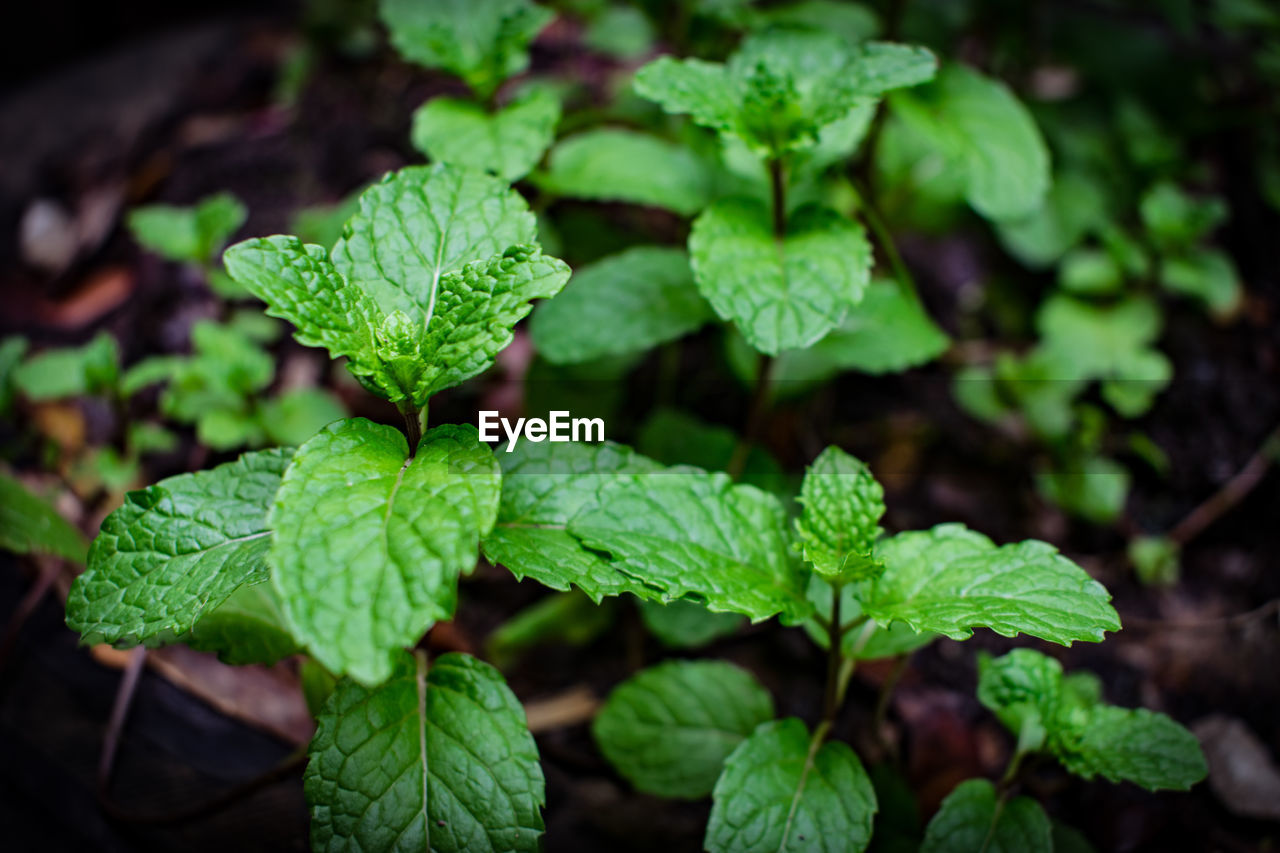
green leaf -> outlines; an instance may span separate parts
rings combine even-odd
[[[877,660],[911,653],[937,639],[937,634],[916,631],[901,621],[887,626],[881,625],[868,618],[860,628],[847,630],[843,633],[842,644],[844,655],[860,660]],[[808,597],[814,608],[814,615],[830,621],[832,609],[832,586],[815,572],[809,577]],[[860,584],[845,584],[841,590],[841,621],[846,625],[863,616]],[[804,622],[805,631],[815,643],[824,650],[829,648],[829,635],[827,629],[818,623],[816,617]]]
[[[1006,637],[1024,633],[1068,646],[1075,640],[1102,641],[1105,630],[1118,631],[1121,625],[1105,588],[1048,544],[1035,540],[997,547],[988,538],[955,524],[944,524],[927,531],[907,531],[882,542],[875,553],[887,569],[872,585],[865,601],[865,613],[884,625],[899,619],[918,631],[932,631],[957,639],[968,639],[974,627],[985,626]]]
[[[586,646],[614,623],[614,608],[595,603],[578,589],[551,594],[524,608],[492,631],[485,644],[486,656],[502,669],[515,662],[526,652],[537,646],[557,643],[577,647]]]
[[[29,357],[13,370],[13,384],[30,400],[38,402],[82,395],[100,394],[114,390],[119,374],[119,351],[114,337],[104,330],[83,346],[48,350]]]
[[[979,654],[978,663],[979,682],[978,697],[981,703],[995,714],[1007,728],[1019,736],[1019,751],[1036,750],[1042,748],[1047,731],[1054,727],[1062,697],[1063,672],[1059,662],[1048,656],[1029,649],[1016,649],[999,658],[993,658],[984,652]],[[1035,740],[1030,739],[1029,732],[1035,732]]]
[[[397,653],[389,681],[370,689],[348,679],[341,682],[319,715],[303,782],[312,817],[312,846],[315,850],[464,852],[469,851],[537,851],[544,827],[540,810],[545,801],[544,782],[536,748],[520,704],[494,667],[457,652],[440,656],[428,667],[424,653]]]
[[[521,197],[497,177],[443,164],[402,168],[366,190],[359,199],[359,210],[330,254],[336,271],[350,284],[370,295],[385,316],[397,311],[429,320],[435,312],[442,278],[474,262],[486,261],[516,245],[536,243],[536,220]],[[422,9],[452,7],[454,2],[423,4],[411,0],[403,5]],[[465,7],[475,9],[479,4],[468,2]]]
[[[18,554],[43,553],[61,557],[79,564],[85,561],[87,546],[83,535],[48,502],[27,490],[19,481],[0,472],[0,548]]]
[[[1080,248],[1067,253],[1062,259],[1058,274],[1058,283],[1061,288],[1072,293],[1084,296],[1106,296],[1116,294],[1122,289],[1124,282],[1123,269],[1109,253],[1097,249]]]
[[[488,98],[505,79],[524,70],[529,63],[528,44],[555,17],[552,11],[525,0],[433,0],[429,4],[416,0],[379,0],[379,13],[390,33],[392,43],[406,59],[429,68],[441,68],[461,77],[480,98]]]
[[[997,222],[997,232],[1004,248],[1024,264],[1033,268],[1042,268],[1051,265],[1082,240],[1089,231],[1100,229],[1107,220],[1105,188],[1099,186],[1092,177],[1077,171],[1064,171],[1055,176],[1052,185],[1040,206],[1025,216]]]
[[[434,622],[453,616],[458,575],[474,568],[479,538],[493,527],[500,489],[500,472],[489,448],[479,443],[474,426],[442,426],[426,432],[413,457],[400,431],[357,418],[332,423],[299,449],[279,488],[269,521],[276,534],[271,549],[272,576],[292,632],[325,667],[335,674],[348,674],[363,684],[375,684],[389,677],[398,649],[413,645]]]
[[[1069,771],[1086,779],[1099,775],[1113,782],[1129,781],[1149,790],[1186,790],[1207,776],[1207,766],[1198,741],[1193,734],[1165,715],[1142,709],[1126,709],[1108,705],[1098,705],[1091,708],[1076,711],[1051,740],[1052,751]]]
[[[773,232],[771,216],[763,203],[746,199],[729,199],[712,204],[694,223],[688,244],[698,288],[722,319],[734,322],[753,347],[768,354],[810,346],[840,324],[861,298],[870,278],[871,248],[862,227],[831,210],[815,206],[804,206],[790,215],[785,238],[780,243]]]
[[[376,331],[384,313],[362,290],[336,271],[323,247],[303,244],[293,236],[273,236],[246,240],[231,247],[224,253],[224,262],[229,274],[267,304],[267,314],[289,321],[295,328],[294,337],[304,345],[327,348],[333,358],[349,357],[356,375],[368,375],[376,369],[373,357]]]
[[[993,220],[1014,219],[1032,214],[1041,205],[1050,186],[1050,165],[1048,148],[1031,115],[1004,83],[957,64],[943,67],[932,85],[908,92],[899,92],[890,97],[894,114],[928,142],[947,164],[947,168],[963,173],[965,198],[980,215]]]
[[[618,201],[667,209],[683,216],[691,216],[705,207],[711,200],[713,190],[709,166],[686,147],[638,132],[613,128],[601,128],[583,132],[560,141],[549,154],[547,171],[534,175],[534,182],[543,190],[560,196],[601,201]]]
[[[262,577],[245,583],[236,589],[221,604],[205,613],[195,625],[186,643],[197,650],[216,652],[222,661],[231,665],[272,664],[303,649],[289,632],[278,594],[267,577]]]
[[[105,642],[123,646],[142,644],[153,646],[183,638],[203,616],[223,602],[243,583],[261,580],[267,575],[266,554],[272,540],[266,514],[292,456],[292,450],[280,449],[243,454],[238,460],[205,471],[168,478],[147,488],[126,494],[124,505],[107,517],[89,552],[88,567],[71,588],[67,605],[67,623],[88,644]]]
[[[698,799],[711,793],[727,757],[761,724],[774,718],[773,699],[748,671],[722,661],[669,661],[644,670],[615,688],[591,725],[594,738],[607,759],[637,790],[662,797]]]
[[[1185,254],[1164,258],[1160,267],[1160,284],[1168,291],[1193,298],[1205,305],[1213,314],[1223,317],[1231,315],[1240,307],[1243,297],[1239,274],[1229,255],[1221,251],[1210,249],[1194,249]]]
[[[630,592],[641,597],[655,598],[659,592],[615,569],[603,555],[584,547],[568,530],[569,522],[585,508],[595,505],[599,490],[609,483],[634,473],[661,470],[657,463],[609,441],[596,446],[578,443],[539,443],[520,442],[513,451],[496,454],[503,470],[502,494],[496,526],[483,543],[486,558],[509,569],[519,580],[527,576],[551,588],[564,591],[575,585],[597,603],[604,597]]]
[[[13,405],[16,394],[14,375],[28,348],[29,344],[26,338],[19,335],[14,335],[0,340],[0,416],[8,415]]]
[[[346,416],[346,411],[340,400],[331,392],[318,388],[301,387],[292,389],[273,399],[264,400],[261,404],[258,418],[269,440],[277,445],[300,445],[327,425]]]
[[[530,330],[537,352],[556,364],[577,363],[612,355],[640,352],[686,335],[710,320],[713,314],[696,289],[687,254],[680,249],[657,247],[636,247],[576,270],[564,292],[542,305],[534,315]]]
[[[181,207],[159,204],[135,208],[127,216],[127,225],[139,244],[170,261],[203,265],[211,263],[233,233],[243,224],[247,217],[247,209],[236,197],[228,193],[220,193],[205,198],[193,207]]]
[[[888,90],[915,85],[933,77],[937,61],[926,49],[880,42],[851,47],[831,32],[775,30],[751,35],[726,64],[662,57],[639,70],[633,83],[638,94],[661,105],[668,113],[689,114],[694,122],[741,139],[758,154],[772,157],[814,146],[823,127],[845,117],[852,110]]]
[[[867,579],[878,575],[885,569],[872,555],[875,543],[883,531],[878,522],[885,512],[883,487],[876,481],[867,465],[835,446],[830,446],[819,455],[806,471],[799,499],[804,511],[795,522],[795,529],[804,558],[812,564],[815,572],[827,580],[842,583]]]
[[[1139,579],[1145,586],[1168,586],[1176,583],[1180,574],[1180,545],[1174,540],[1164,536],[1138,536],[1131,539],[1127,547],[1127,555]]]
[[[793,3],[756,10],[756,25],[798,27],[835,33],[850,45],[870,40],[880,33],[881,25],[876,13],[865,5],[837,0],[801,0]]]
[[[358,191],[335,203],[313,205],[301,208],[295,211],[289,222],[288,230],[306,244],[317,244],[327,248],[332,246],[341,238],[344,225],[358,210],[360,192]]]
[[[1036,473],[1036,487],[1045,499],[1073,515],[1098,524],[1107,524],[1117,519],[1123,510],[1128,496],[1131,479],[1128,470],[1111,458],[1098,455],[1087,455],[1080,458],[1068,460],[1055,467]]]
[[[702,605],[694,601],[676,600],[669,603],[641,600],[639,606],[641,620],[649,631],[667,648],[689,649],[702,647],[722,637],[736,633],[746,622],[745,617],[732,613],[716,613],[709,611]]]
[[[637,449],[659,462],[669,465],[682,464],[710,470],[725,470],[732,460],[738,444],[738,437],[735,431],[727,427],[707,423],[685,412],[663,407],[655,410],[641,428],[637,441]],[[754,445],[748,453],[739,481],[773,493],[790,495],[794,491],[776,460],[763,448]]]
[[[554,139],[554,131],[561,114],[560,100],[546,89],[536,88],[510,104],[491,113],[483,106],[472,101],[443,97],[434,98],[414,112],[411,136],[413,146],[433,160],[493,173],[507,181],[513,182],[523,177],[535,166]]]
[[[789,558],[782,506],[774,496],[748,485],[735,485],[727,475],[693,468],[677,467],[619,477],[600,488],[597,501],[571,519],[568,531],[590,549],[609,553],[612,567],[652,589],[661,590],[663,600],[689,598],[700,601],[711,611],[743,613],[758,622],[778,613],[789,625],[803,620],[811,609]]]
[[[1143,195],[1139,208],[1142,220],[1156,246],[1166,252],[1188,248],[1214,230],[1227,218],[1228,210],[1224,201],[1216,196],[1200,200],[1193,198],[1171,182],[1164,181],[1154,185]]]
[[[988,780],[972,779],[959,784],[943,802],[939,811],[929,823],[920,853],[974,853],[979,850],[988,853],[1054,853],[1050,821],[1038,803],[1024,795],[1005,801],[999,799],[994,786]]]
[[[877,805],[873,787],[859,759],[847,744],[834,741],[821,744],[797,718],[764,723],[730,755],[713,791],[713,804],[704,845],[712,853],[777,853],[784,851],[863,851],[869,843]]]
[[[656,36],[653,26],[643,11],[632,6],[607,6],[592,22],[583,33],[583,43],[594,51],[622,59],[636,59],[648,53],[652,48]]]

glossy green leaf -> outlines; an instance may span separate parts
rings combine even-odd
[[[84,536],[47,501],[32,493],[17,480],[6,474],[0,472],[0,548],[18,554],[41,553],[59,556],[77,563],[84,563],[88,547]]]
[[[203,265],[215,260],[217,254],[236,230],[243,224],[247,217],[247,209],[236,197],[228,193],[220,193],[205,198],[193,207],[180,207],[158,204],[135,208],[127,216],[127,224],[135,239],[145,248],[171,261]]]
[[[590,549],[609,553],[612,568],[661,593],[663,601],[687,597],[702,602],[712,611],[741,613],[759,621],[779,613],[785,623],[799,623],[811,610],[788,554],[784,511],[778,499],[749,485],[735,485],[727,475],[694,468],[676,467],[614,479],[601,488],[596,502],[571,519],[568,531]]]
[[[445,97],[433,98],[414,112],[411,136],[413,146],[433,160],[493,173],[507,181],[515,181],[525,176],[535,166],[554,139],[554,131],[561,114],[560,100],[545,89],[532,89],[526,95],[493,112],[472,101]]]
[[[640,352],[691,333],[712,318],[712,312],[695,287],[687,253],[677,248],[636,247],[576,270],[564,291],[537,309],[530,329],[537,351],[553,363],[577,363],[612,355]]]
[[[879,522],[885,510],[883,489],[866,464],[837,447],[829,445],[806,470],[799,499],[804,511],[795,522],[795,531],[804,557],[819,575],[828,580],[843,583],[876,577],[884,570],[871,553],[882,531]]]
[[[266,576],[245,583],[236,589],[222,603],[205,613],[195,625],[186,643],[197,650],[216,652],[222,661],[231,665],[272,664],[288,656],[302,651],[302,647],[290,634],[277,592]]]
[[[918,631],[933,631],[959,640],[971,636],[973,627],[985,626],[1006,637],[1024,633],[1068,646],[1075,640],[1102,641],[1105,630],[1118,631],[1121,625],[1105,588],[1048,544],[1035,540],[997,547],[986,537],[955,524],[944,524],[927,531],[907,531],[883,541],[875,553],[887,569],[873,584],[864,602],[866,614],[885,625],[899,619]]]
[[[303,783],[312,818],[311,847],[319,851],[431,851],[435,853],[467,853],[471,851],[537,852],[543,828],[544,781],[535,744],[527,728],[524,711],[496,669],[467,655],[444,654],[428,665],[424,654],[397,653],[388,681],[371,689],[349,679],[341,682],[318,717]]]
[[[704,847],[712,853],[781,853],[785,851],[855,852],[864,850],[870,841],[877,804],[873,787],[859,759],[848,745],[837,741],[818,743],[798,718],[765,723],[732,752],[715,787]]]
[[[1207,776],[1207,765],[1198,741],[1193,734],[1167,716],[1144,709],[1128,709],[1107,705],[1098,705],[1074,712],[1051,740],[1052,751],[1069,771],[1086,779],[1100,776],[1113,782],[1128,781],[1150,790],[1186,790]]]
[[[774,718],[773,699],[748,671],[722,661],[669,661],[644,670],[615,688],[591,725],[594,738],[607,759],[637,790],[662,797],[697,799],[711,793],[727,756],[761,724]]]
[[[126,496],[124,505],[107,517],[89,552],[88,566],[71,587],[67,605],[67,624],[87,643],[108,642],[122,647],[143,643],[152,646],[183,638],[203,616],[223,602],[243,583],[261,580],[267,575],[266,555],[272,539],[267,514],[293,452],[283,449],[246,453],[237,460],[206,471],[172,477]]]
[[[976,211],[988,219],[999,220],[1028,216],[1041,205],[1050,186],[1050,165],[1048,148],[1031,115],[1004,83],[957,64],[943,67],[933,85],[891,96],[894,114],[928,142],[949,167],[963,174],[965,198]]]
[[[486,98],[507,78],[525,69],[529,62],[528,45],[554,15],[551,11],[526,0],[432,0],[428,4],[417,0],[379,0],[379,13],[397,50],[408,60],[430,68],[441,68],[461,77],[479,97]]]
[[[623,446],[608,442],[597,445],[575,443],[540,443],[520,442],[512,452],[499,451],[496,455],[503,469],[502,495],[496,524],[483,543],[486,558],[507,568],[518,578],[530,577],[548,587],[564,591],[576,586],[598,603],[603,597],[630,592],[641,597],[656,598],[660,593],[610,565],[608,558],[586,547],[567,530],[571,520],[580,512],[595,505],[599,491],[609,483],[634,473],[661,470],[659,465]]]
[[[1028,797],[1020,796],[1005,801],[999,800],[994,786],[988,780],[972,779],[959,784],[944,801],[940,809],[928,825],[921,853],[1042,853],[1053,853],[1052,829],[1048,818],[1038,803]]]
[[[716,202],[695,220],[688,244],[698,288],[722,319],[734,322],[753,347],[767,354],[810,346],[840,324],[861,298],[870,278],[871,248],[862,227],[829,209],[807,205],[791,214],[782,243],[776,239],[769,210],[761,203],[743,198]]]
[[[540,188],[555,195],[592,200],[625,202],[667,209],[683,216],[694,215],[710,202],[713,190],[708,165],[686,147],[635,131],[613,128],[602,128],[585,131],[560,141],[550,152],[547,170],[533,178]]]
[[[359,418],[333,423],[299,449],[280,486],[269,520],[276,534],[271,549],[272,576],[292,632],[322,664],[335,674],[348,674],[363,684],[376,684],[389,676],[398,649],[413,645],[434,622],[453,616],[458,575],[474,568],[480,537],[492,529],[500,491],[500,472],[490,450],[478,441],[474,427],[441,426],[427,432],[413,457],[400,431]]]

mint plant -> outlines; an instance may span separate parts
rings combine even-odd
[[[202,273],[213,292],[225,298],[239,298],[247,295],[221,268],[219,261],[221,253],[230,237],[244,224],[248,213],[243,203],[229,193],[218,193],[205,198],[191,208],[161,204],[148,205],[132,209],[127,219],[129,229],[139,244],[169,261],[188,266]]]
[[[526,0],[445,0],[426,4],[408,0],[380,0],[379,11],[394,44],[405,59],[428,68],[439,68],[460,77],[476,100],[442,96],[431,99],[414,113],[411,137],[415,147],[432,160],[488,171],[510,182],[523,177],[535,166],[551,143],[561,112],[560,100],[546,87],[529,87],[500,108],[497,103],[498,89],[506,80],[528,68],[528,44],[553,18],[551,11]]]

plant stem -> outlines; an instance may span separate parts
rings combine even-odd
[[[854,187],[861,202],[861,208],[863,215],[888,259],[894,274],[905,294],[919,304],[919,298],[914,279],[897,249],[892,236],[872,201],[869,191],[863,184],[855,180]]]
[[[757,442],[768,407],[771,376],[775,358],[763,353],[759,356],[756,379],[747,419],[743,432],[736,445],[726,470],[734,480],[739,479],[744,471],[751,450]]]
[[[1280,459],[1280,427],[1270,433],[1259,448],[1239,471],[1206,501],[1198,506],[1169,532],[1168,537],[1181,547],[1188,543],[1244,499],[1262,480],[1273,461]]]
[[[408,441],[410,458],[414,457],[422,436],[422,418],[423,410],[413,405],[411,401],[407,399],[396,404],[405,422],[405,430]]]
[[[823,714],[823,722],[833,723],[843,697],[843,692],[840,688],[840,674],[842,662],[842,647],[843,635],[840,618],[841,604],[841,585],[832,583],[832,603],[830,621],[828,627],[828,640],[829,644]]]
[[[769,168],[771,185],[773,224],[775,237],[780,241],[785,238],[786,228],[786,186],[784,165],[781,157],[775,157],[769,160]]]

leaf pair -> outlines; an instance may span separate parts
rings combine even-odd
[[[367,387],[394,402],[406,401],[420,409],[433,394],[481,372],[512,339],[511,327],[530,310],[529,300],[553,296],[569,277],[568,266],[535,248],[535,221],[518,195],[496,178],[441,164],[403,169],[367,190],[332,254],[284,236],[245,241],[226,251],[228,272],[268,304],[268,313],[291,321],[302,344],[326,347],[333,357],[348,357],[349,367]]]

